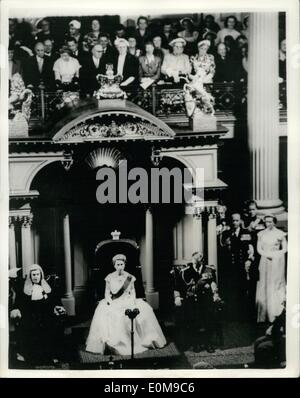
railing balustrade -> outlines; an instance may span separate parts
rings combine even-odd
[[[146,90],[140,88],[134,92],[128,92],[128,99],[154,115],[169,123],[187,123],[188,119],[186,113],[184,97],[184,92],[182,88],[173,88],[167,85],[154,85]],[[215,107],[216,114],[221,113],[221,114],[234,115],[238,105],[245,105],[247,98],[247,87],[246,83],[214,83],[205,85],[207,91],[211,93],[215,99]],[[30,124],[30,128],[37,126],[41,127],[46,123],[52,119],[55,113],[64,106],[64,94],[62,91],[52,92],[46,92],[42,86],[36,91],[32,102]],[[286,110],[286,81],[279,85],[280,90],[279,103],[279,108],[281,112]]]

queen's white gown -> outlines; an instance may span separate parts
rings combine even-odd
[[[103,354],[106,348],[115,354],[124,355],[131,355],[131,321],[125,314],[126,309],[132,309],[137,308],[140,312],[134,321],[134,353],[140,353],[145,351],[150,348],[161,348],[166,344],[166,340],[154,313],[150,305],[141,299],[136,299],[134,285],[135,277],[124,271],[122,275],[118,275],[117,271],[110,274],[105,278],[106,284],[105,299],[100,301],[95,311],[86,343],[86,350],[90,352]],[[124,283],[129,276],[131,280],[126,288],[122,290]],[[120,291],[123,293],[117,298],[111,299]]]
[[[257,249],[261,257],[259,265],[259,280],[257,286],[256,299],[258,314],[257,322],[273,322],[276,316],[280,315],[283,309],[283,303],[285,300],[286,292],[285,269],[285,254],[287,250],[287,244],[284,232],[276,228],[270,229],[272,230],[267,229],[258,233],[258,238]]]

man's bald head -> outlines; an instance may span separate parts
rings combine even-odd
[[[34,50],[36,55],[42,58],[44,57],[45,49],[44,44],[40,42],[39,42],[35,44]]]
[[[99,44],[97,44],[93,46],[92,51],[92,55],[96,58],[100,59],[102,55],[103,51],[103,47]]]
[[[238,213],[233,213],[231,217],[233,227],[236,228],[240,227],[241,223],[241,215]]]

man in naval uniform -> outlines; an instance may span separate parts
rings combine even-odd
[[[229,230],[225,231],[222,235],[222,245],[225,249],[224,253],[226,257],[225,261],[226,273],[226,294],[225,301],[227,304],[228,313],[232,315],[235,320],[251,316],[255,302],[255,294],[253,295],[257,279],[255,267],[253,265],[255,261],[255,256],[253,244],[252,235],[248,230],[242,227],[243,222],[239,213],[234,213],[231,217],[231,226]]]
[[[195,352],[199,352],[201,345],[200,331],[203,331],[204,340],[203,342],[208,352],[215,352],[212,343],[212,337],[215,325],[215,313],[216,303],[221,302],[218,292],[217,285],[215,279],[215,268],[212,266],[208,266],[203,263],[203,257],[202,253],[196,252],[192,254],[192,262],[180,271],[174,277],[175,286],[174,287],[174,300],[178,327],[180,328],[179,333],[184,341],[190,345]]]
[[[259,232],[265,229],[265,224],[263,218],[257,214],[257,206],[256,202],[252,200],[246,203],[246,210],[244,218],[244,226],[251,234],[252,239],[252,243],[254,250],[253,261],[251,267],[251,279],[249,289],[250,298],[251,306],[251,317],[256,318],[255,298],[256,294],[256,288],[257,282],[259,278],[259,272],[258,268],[259,266],[260,256],[257,250],[257,236]]]

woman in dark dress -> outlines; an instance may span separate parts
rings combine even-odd
[[[17,360],[33,363],[57,362],[58,350],[62,329],[61,317],[65,314],[65,310],[54,288],[51,288],[46,280],[42,269],[39,265],[35,264],[28,267],[25,281],[22,289],[17,292],[13,308],[10,314],[16,325],[17,355]]]

